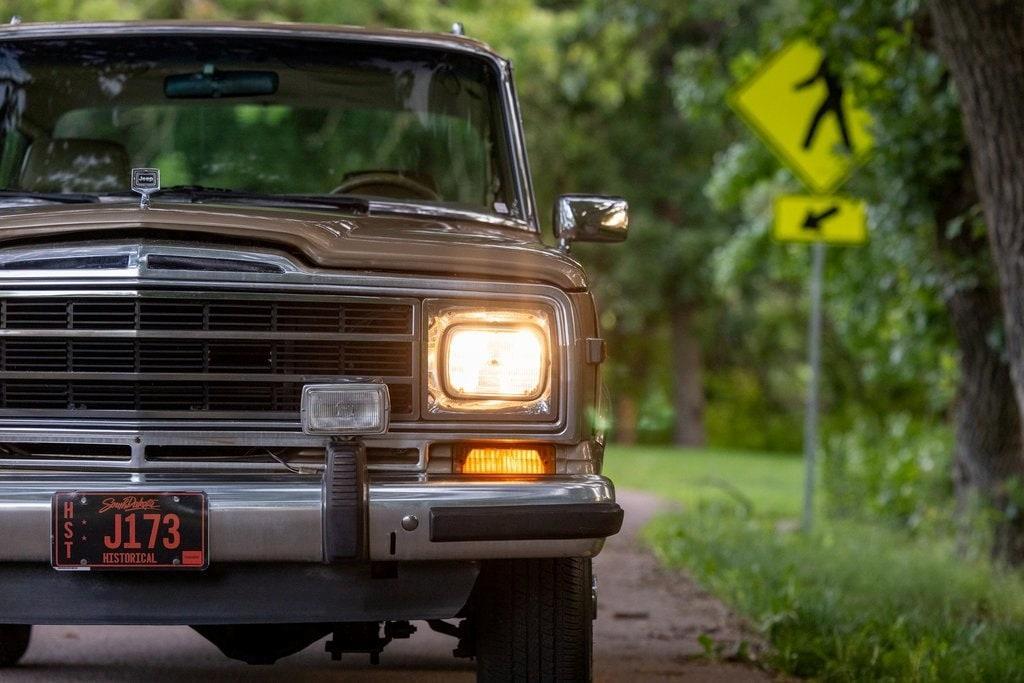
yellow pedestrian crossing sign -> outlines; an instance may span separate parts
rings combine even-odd
[[[775,219],[773,233],[775,240],[793,242],[822,242],[840,244],[860,244],[867,240],[866,209],[864,201],[850,198],[830,195],[783,195],[775,199]]]
[[[757,72],[730,92],[729,103],[759,135],[772,150],[812,191],[823,194],[835,191],[871,150],[873,140],[869,130],[870,117],[866,110],[859,108],[836,74],[830,68],[823,52],[807,40],[800,39],[790,42],[763,62]]]

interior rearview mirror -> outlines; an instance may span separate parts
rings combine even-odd
[[[278,73],[271,71],[218,71],[208,64],[201,72],[169,75],[164,79],[164,95],[171,99],[210,99],[226,97],[251,97],[271,95],[277,92],[279,80]]]
[[[626,239],[628,232],[628,202],[620,197],[569,194],[560,196],[556,202],[554,213],[554,230],[561,246],[565,249],[571,241],[608,242],[619,242]]]

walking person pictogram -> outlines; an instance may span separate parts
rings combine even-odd
[[[844,145],[848,151],[852,153],[853,148],[848,129],[843,104],[843,88],[836,74],[829,69],[827,59],[822,58],[816,71],[808,78],[795,84],[793,90],[801,90],[811,86],[819,80],[823,81],[826,88],[826,97],[815,113],[811,121],[802,145],[805,150],[810,149],[817,134],[819,126],[826,115],[830,113],[834,114]]]

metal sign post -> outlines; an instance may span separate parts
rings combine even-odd
[[[805,532],[809,532],[813,526],[814,510],[814,497],[816,481],[816,466],[818,439],[819,393],[821,355],[823,274],[826,250],[826,242],[818,241],[812,245],[812,269],[810,285],[809,360],[810,374],[808,384],[804,434],[804,457],[805,471],[802,527]]]

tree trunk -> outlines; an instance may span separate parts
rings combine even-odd
[[[680,303],[673,308],[671,318],[671,340],[673,355],[674,379],[674,398],[675,418],[674,441],[676,445],[688,447],[701,447],[705,445],[704,413],[705,403],[703,380],[703,356],[699,338],[694,327],[694,306]]]
[[[633,445],[637,442],[636,434],[637,412],[636,403],[632,396],[621,394],[615,399],[615,417],[613,426],[614,442],[625,445]]]
[[[960,376],[954,411],[955,444],[952,476],[956,495],[957,545],[961,553],[969,547],[971,534],[975,531],[975,513],[980,510],[1000,510],[994,530],[993,556],[1010,562],[1020,554],[1017,515],[1007,514],[1010,507],[1005,493],[1011,478],[1020,476],[1023,465],[1020,418],[1009,366],[1002,352],[991,340],[1002,328],[1000,301],[986,241],[967,226],[950,235],[948,228],[954,220],[964,218],[979,201],[966,158],[962,170],[949,174],[934,189],[931,199],[935,208],[937,263],[944,276],[945,302],[960,354]]]
[[[989,243],[1000,282],[1000,293],[1012,387],[1017,399],[1014,407],[1017,438],[1012,444],[1000,439],[982,438],[984,430],[972,429],[969,420],[982,418],[1008,426],[1011,403],[1001,396],[1001,382],[993,364],[993,351],[984,351],[958,333],[961,345],[968,344],[963,357],[965,384],[958,405],[957,426],[963,428],[963,449],[958,428],[958,452],[975,454],[972,458],[959,457],[961,475],[976,483],[979,490],[1001,505],[1005,513],[997,530],[995,553],[1013,564],[1024,564],[1024,525],[1009,499],[1013,494],[1010,484],[1024,471],[1020,449],[1021,410],[1024,406],[1024,3],[1020,0],[931,0],[931,8],[938,44],[956,83],[967,136],[971,148],[974,180],[987,223]],[[992,303],[967,294],[959,304],[950,300],[951,313],[969,328],[965,317],[977,316],[980,324]],[[978,404],[973,416],[961,413],[970,402]]]
[[[971,531],[970,522],[976,501],[998,510],[992,554],[998,559],[1017,565],[1024,557],[1024,530],[1021,517],[1010,512],[1015,509],[1007,494],[1007,487],[1014,477],[1020,477],[1024,470],[1021,454],[1021,437],[1019,413],[1008,366],[997,349],[989,341],[990,333],[998,328],[1000,311],[996,292],[982,285],[958,290],[947,298],[947,305],[959,346],[961,374],[954,411],[955,440],[954,481],[961,534]],[[959,541],[962,548],[966,540],[962,535]]]

